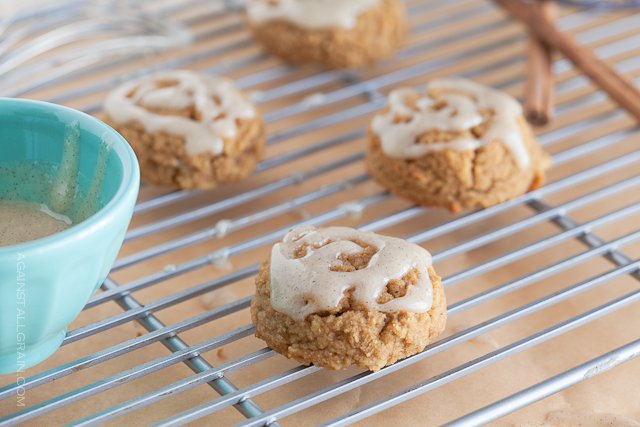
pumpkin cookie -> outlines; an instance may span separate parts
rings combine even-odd
[[[330,369],[341,369],[356,365],[375,371],[398,360],[420,352],[443,331],[446,320],[446,303],[442,283],[431,265],[431,256],[424,248],[399,239],[343,227],[331,227],[320,229],[313,227],[299,227],[288,233],[283,241],[273,246],[271,257],[262,266],[256,280],[257,291],[251,306],[252,321],[256,326],[256,336],[265,340],[270,347],[285,356],[306,364],[312,364]]]
[[[380,59],[391,56],[399,47],[406,34],[406,28],[404,8],[399,0],[267,0],[250,0],[247,4],[247,19],[256,39],[270,52],[293,64],[319,63],[329,68],[353,68],[368,65]]]
[[[117,88],[107,96],[104,106],[108,122],[130,143],[138,158],[143,179],[153,184],[177,187],[184,189],[209,189],[221,184],[240,180],[252,172],[261,156],[265,141],[263,122],[255,108],[244,94],[237,89],[232,81],[224,78],[201,75],[185,70],[164,72],[134,80]]]
[[[550,165],[550,157],[544,153],[523,116],[520,104],[508,95],[464,79],[442,79],[431,82],[423,94],[410,89],[399,89],[390,93],[387,107],[377,114],[372,121],[366,161],[370,175],[393,193],[425,206],[444,206],[455,212],[465,209],[490,206],[514,198],[540,186],[544,180],[544,172]]]

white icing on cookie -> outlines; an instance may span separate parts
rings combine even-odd
[[[519,122],[522,112],[520,104],[508,95],[485,86],[463,79],[441,79],[432,81],[427,87],[426,93],[420,95],[412,89],[404,88],[392,91],[389,96],[387,112],[380,113],[375,116],[372,123],[372,131],[379,137],[382,149],[387,155],[397,158],[417,158],[434,151],[449,149],[460,151],[471,151],[488,144],[494,140],[499,140],[508,148],[515,161],[521,169],[526,169],[531,162],[524,142]],[[418,137],[431,130],[452,131],[467,131],[483,122],[482,110],[487,110],[493,113],[489,127],[480,139],[473,136],[462,136],[447,142],[443,141],[426,144],[416,144]],[[406,120],[397,121],[398,117]]]
[[[252,0],[248,0],[246,7],[247,12],[251,21],[258,23],[274,20],[281,20],[288,21],[302,27],[313,28],[328,28],[335,27],[349,29],[354,27],[359,16],[366,11],[378,5],[380,0]]]
[[[320,229],[313,227],[298,227],[287,234],[281,243],[275,244],[272,249],[270,267],[271,304],[274,309],[299,321],[304,319],[310,314],[329,310],[338,306],[346,291],[352,289],[352,298],[370,309],[385,312],[405,311],[423,313],[432,307],[433,290],[427,271],[431,264],[431,255],[424,248],[400,239],[344,227],[331,227]],[[351,272],[331,271],[331,267],[340,264],[339,256],[360,253],[364,249],[353,241],[363,242],[378,249],[365,268]],[[381,304],[376,301],[383,292],[389,280],[401,278],[415,267],[419,273],[418,283],[411,285],[405,295]],[[325,245],[316,249],[309,245],[305,257],[294,259],[294,251],[305,243],[312,245]]]
[[[224,140],[235,138],[238,131],[236,119],[250,119],[256,116],[254,107],[236,87],[230,79],[201,75],[185,70],[176,70],[163,72],[131,81],[117,88],[108,95],[103,108],[113,121],[119,124],[125,124],[137,121],[150,133],[163,132],[184,137],[187,151],[191,156],[206,152],[218,155],[224,151]],[[182,110],[193,107],[200,119],[196,121],[186,117],[156,114],[147,108],[159,108],[171,110]],[[175,85],[164,85],[169,82],[175,82]]]

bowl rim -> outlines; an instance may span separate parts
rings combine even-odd
[[[140,182],[140,172],[137,157],[128,142],[114,129],[97,118],[81,111],[60,105],[43,101],[17,98],[0,97],[0,106],[18,107],[27,106],[35,107],[74,116],[79,120],[81,129],[83,128],[82,123],[87,121],[91,122],[104,132],[99,136],[109,135],[110,148],[115,152],[122,166],[123,173],[120,183],[116,192],[109,202],[99,210],[81,222],[64,230],[42,238],[7,246],[0,246],[0,256],[25,252],[33,252],[42,249],[49,250],[53,246],[64,245],[67,241],[89,236],[97,230],[106,226],[110,222],[110,218],[117,214],[117,210],[122,208],[122,205],[132,198],[136,199],[138,194]],[[4,115],[0,110],[0,116]]]

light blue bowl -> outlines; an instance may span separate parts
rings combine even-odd
[[[65,136],[80,133],[75,145],[79,148],[77,168],[71,167],[78,184],[74,198],[64,212],[75,224],[66,230],[44,238],[16,245],[0,247],[0,374],[22,371],[48,358],[62,343],[68,326],[78,315],[90,297],[105,279],[119,250],[132,215],[139,188],[139,169],[135,155],[125,140],[113,129],[89,115],[57,105],[35,101],[0,98],[0,199],[19,199],[47,203],[61,170],[69,167],[68,155],[63,158]],[[73,138],[67,138],[66,150]]]

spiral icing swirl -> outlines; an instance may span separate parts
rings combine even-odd
[[[171,70],[136,79],[117,88],[107,96],[104,106],[105,111],[116,124],[140,123],[148,133],[163,132],[184,137],[187,151],[191,156],[206,152],[216,155],[223,153],[225,140],[235,138],[238,133],[238,121],[255,117],[256,113],[254,107],[229,79],[218,77],[201,75],[185,70]],[[190,111],[190,118],[170,113]],[[161,115],[158,110],[165,111]]]
[[[299,321],[314,313],[324,312],[336,308],[348,291],[351,299],[371,310],[386,312],[408,311],[423,313],[432,307],[433,291],[427,268],[431,267],[431,255],[424,248],[400,239],[344,227],[331,227],[319,229],[314,227],[299,227],[289,232],[280,243],[275,244],[272,249],[270,264],[271,292],[271,303],[274,309]],[[407,287],[405,294],[382,303],[378,301],[390,280],[401,279],[414,269],[419,279]],[[363,268],[347,271],[339,268],[343,257],[362,253],[366,246],[375,250]]]
[[[497,140],[507,147],[519,168],[526,169],[530,164],[530,158],[523,137],[520,123],[522,116],[522,108],[516,100],[506,94],[468,80],[451,78],[435,80],[428,84],[425,93],[421,94],[412,89],[403,88],[392,91],[389,96],[388,108],[374,117],[371,130],[379,137],[382,149],[388,156],[396,158],[417,158],[434,151],[449,149],[460,151],[472,151]],[[427,132],[441,132],[440,136],[426,143],[419,143],[420,138]]]

